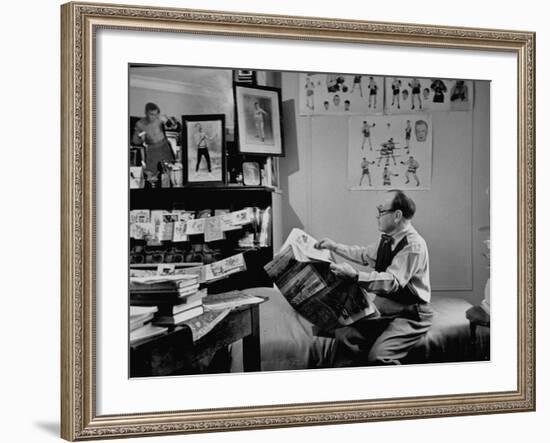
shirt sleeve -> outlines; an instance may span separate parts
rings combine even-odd
[[[363,288],[378,295],[386,295],[397,291],[401,287],[405,287],[411,279],[421,268],[424,256],[421,244],[409,244],[396,254],[392,261],[391,265],[383,272],[375,272],[377,271],[368,272],[358,271],[358,284]]]
[[[349,260],[359,264],[374,267],[376,260],[377,244],[372,244],[365,247],[361,246],[350,246],[342,244],[337,244],[333,252]]]

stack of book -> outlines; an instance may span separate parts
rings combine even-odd
[[[145,340],[161,335],[166,332],[169,328],[156,326],[151,323],[157,310],[157,306],[130,306],[130,319],[129,323],[130,331],[130,344],[134,345]]]
[[[142,327],[147,323],[149,323],[153,318],[158,309],[156,306],[130,306],[130,331],[133,331]]]
[[[190,274],[173,274],[171,275],[160,275],[144,277],[132,277],[130,281],[130,304],[134,306],[156,306],[157,310],[154,314],[151,324],[159,326],[174,326],[200,315],[204,312],[202,301],[206,294],[206,289],[199,289],[199,276]]]

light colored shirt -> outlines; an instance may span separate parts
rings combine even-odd
[[[401,287],[406,287],[423,301],[429,302],[431,298],[428,249],[425,241],[411,225],[393,235],[392,252],[404,237],[408,238],[406,246],[395,255],[391,263],[384,272],[378,272],[374,270],[364,271],[358,271],[358,284],[368,292],[378,295],[390,295],[395,292]],[[378,247],[378,242],[365,247],[337,244],[333,252],[351,261],[374,269]]]

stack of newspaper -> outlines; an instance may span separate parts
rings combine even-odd
[[[289,303],[296,311],[323,331],[330,331],[341,326],[350,324],[375,312],[374,308],[367,295],[355,282],[338,278],[330,270],[330,264],[334,262],[329,250],[315,249],[316,239],[299,229],[293,229],[280,251],[265,267],[267,273]]]

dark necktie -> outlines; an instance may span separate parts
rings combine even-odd
[[[375,270],[378,272],[384,272],[391,263],[392,259],[392,251],[391,247],[393,242],[393,237],[386,234],[382,234],[382,237],[378,247],[375,266]]]

